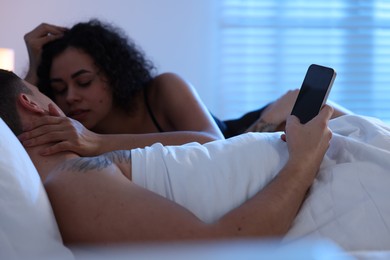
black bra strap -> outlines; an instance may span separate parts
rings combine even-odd
[[[147,108],[149,114],[154,124],[158,130],[160,132],[164,132],[164,131],[159,124],[156,119],[152,111],[148,101],[147,94],[147,87],[145,87],[144,90],[144,98],[145,104]]]

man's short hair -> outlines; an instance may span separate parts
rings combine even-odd
[[[32,94],[31,90],[25,86],[24,81],[14,73],[10,71],[0,69],[0,116],[3,120],[10,128],[16,136],[22,133],[22,127],[20,117],[17,108],[16,103],[18,95],[22,93]]]

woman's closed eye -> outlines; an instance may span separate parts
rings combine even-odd
[[[93,80],[86,80],[82,81],[78,81],[77,84],[82,87],[87,87],[91,85],[92,81]]]
[[[86,87],[90,86],[93,81],[94,81],[95,77],[96,76],[89,74],[91,73],[84,73],[86,74],[82,74],[75,78],[75,81],[78,86],[82,87]]]
[[[52,83],[51,86],[51,88],[54,94],[57,95],[62,95],[66,93],[67,89],[66,85],[65,84],[57,83]]]

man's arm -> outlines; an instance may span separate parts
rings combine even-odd
[[[118,172],[116,166],[112,165],[100,170],[81,172],[64,172],[55,180],[49,181],[45,184],[64,242],[68,244],[89,243],[114,243],[152,241],[167,241],[187,239],[206,239],[281,235],[287,231],[302,201],[307,188],[295,180],[289,172],[297,170],[293,167],[286,167],[278,177],[264,190],[238,208],[230,212],[214,224],[204,224],[190,212],[177,204],[138,186],[127,180],[125,176]]]
[[[216,224],[204,224],[190,212],[177,204],[138,186],[130,181],[131,173],[130,152],[123,151],[108,155],[91,158],[76,159],[71,166],[61,167],[58,172],[48,178],[45,185],[65,243],[113,243],[143,241],[160,241],[190,239],[204,239],[261,236],[276,236],[284,234],[290,226],[317,172],[332,134],[326,126],[333,110],[326,106],[317,117],[305,125],[301,125],[296,117],[291,116],[287,123],[287,139],[290,155],[288,162],[275,179],[265,188],[249,200],[224,216]]]
[[[309,185],[300,183],[294,172],[301,170],[293,165],[287,165],[269,186],[241,206],[227,214],[215,224],[204,224],[190,212],[180,206],[129,181],[129,171],[118,170],[126,165],[129,169],[129,156],[124,152],[109,157],[101,156],[92,159],[86,158],[73,161],[71,166],[63,167],[61,173],[45,183],[46,188],[62,235],[65,243],[110,243],[152,241],[163,241],[189,239],[206,239],[236,237],[267,236],[273,236],[280,235],[286,232],[299,207]],[[121,161],[118,168],[118,164],[112,162],[111,158]]]

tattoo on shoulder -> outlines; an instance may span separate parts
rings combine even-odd
[[[106,168],[115,163],[131,163],[131,150],[121,150],[119,151],[115,151],[103,154],[99,156],[93,157],[82,157],[75,159],[70,160],[65,163],[61,165],[59,170],[64,171],[71,171],[86,172],[90,170],[101,170]]]

